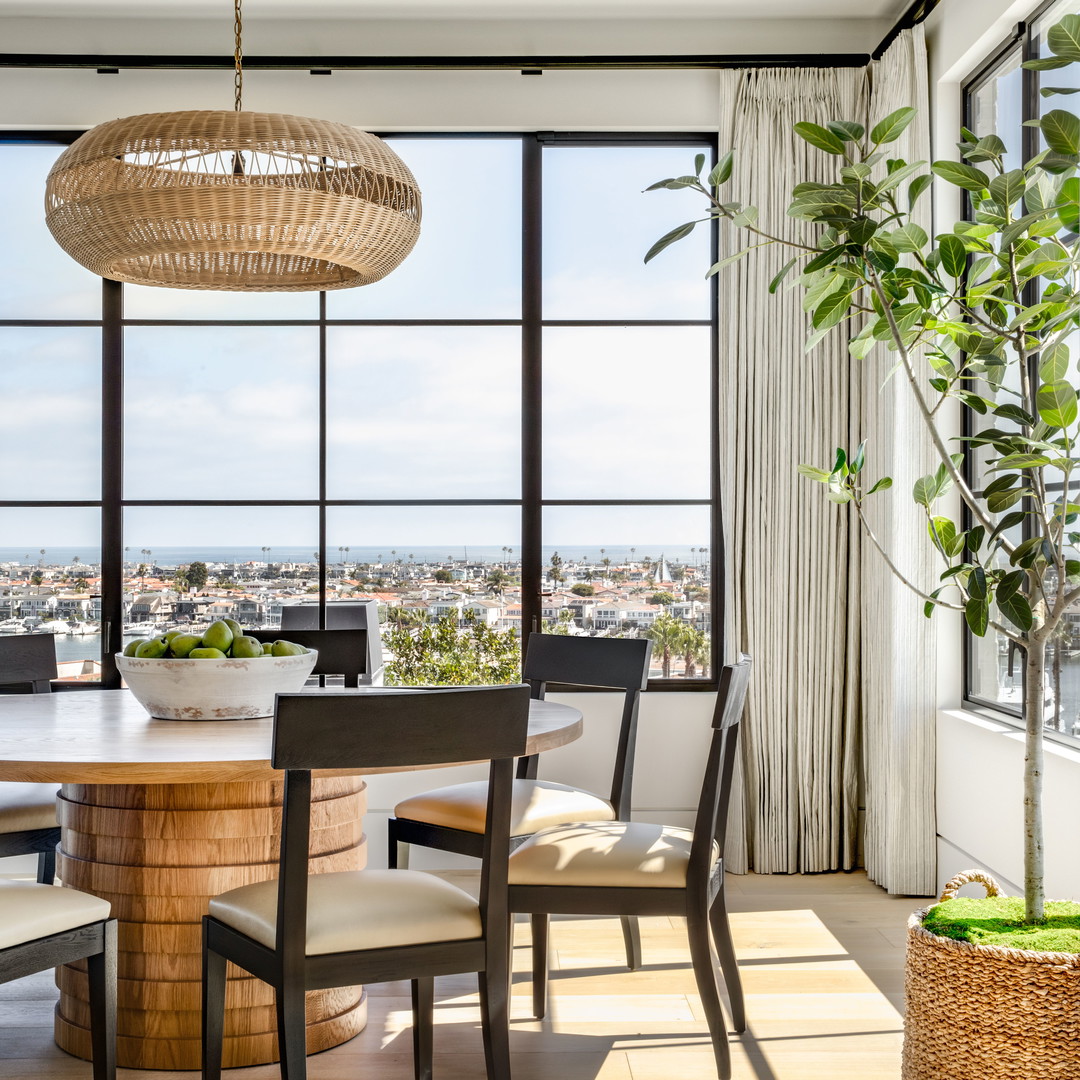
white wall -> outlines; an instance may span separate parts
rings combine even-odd
[[[941,710],[938,729],[938,776],[937,793],[939,886],[960,870],[976,867],[988,870],[1012,893],[1022,893],[1022,804],[1023,737],[1015,726],[960,710],[961,635],[958,623],[954,632],[940,635],[947,654],[939,665]],[[934,158],[957,159],[956,145],[962,113],[961,84],[1037,5],[1035,0],[945,0],[926,22],[931,78]],[[1044,779],[1047,895],[1054,897],[1080,897],[1080,865],[1076,858],[1075,826],[1080,817],[1080,752],[1047,741]],[[959,189],[939,183],[934,192],[936,220],[943,229],[960,215]]]

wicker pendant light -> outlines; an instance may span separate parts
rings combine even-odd
[[[234,0],[236,27],[236,90],[234,111],[194,111],[138,115],[101,124],[80,137],[56,160],[46,184],[46,222],[56,241],[74,259],[98,275],[120,281],[171,288],[246,291],[330,290],[374,283],[398,266],[410,252],[419,235],[421,207],[419,187],[406,165],[379,138],[344,124],[280,114],[241,111],[242,74],[240,0]]]

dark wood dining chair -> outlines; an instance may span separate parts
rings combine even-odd
[[[357,687],[367,670],[368,631],[363,629],[290,630],[247,630],[246,634],[264,643],[282,639],[318,651],[318,657],[311,675],[320,677],[320,686],[324,683],[326,676],[342,676],[346,687]]]
[[[96,896],[69,888],[10,880],[0,882],[0,983],[16,980],[46,969],[85,959],[88,971],[90,1030],[94,1080],[116,1080],[116,1022],[117,922],[110,917],[110,903]]]
[[[38,854],[37,881],[50,884],[54,879],[56,850],[61,837],[56,814],[57,785],[38,783],[0,783],[0,857]],[[51,680],[57,677],[54,635],[40,634],[0,636],[0,693],[51,693]]]
[[[731,1076],[730,1056],[710,942],[710,925],[736,1031],[745,1031],[745,1006],[726,908],[724,889],[724,842],[738,734],[750,672],[750,659],[744,655],[737,664],[723,668],[712,724],[713,731],[693,830],[627,821],[574,823],[543,830],[522,844],[509,858],[509,905],[511,912],[530,913],[533,931],[533,1004],[536,1017],[545,1015],[548,971],[548,923],[550,914],[661,915],[685,917],[694,973],[713,1044],[718,1076],[723,1080]]]
[[[361,694],[282,694],[277,697],[271,763],[285,772],[279,879],[234,889],[211,900],[203,925],[203,1080],[220,1080],[227,960],[275,987],[281,1072],[283,1080],[302,1080],[306,1077],[304,991],[399,979],[412,980],[414,1072],[418,1080],[431,1078],[434,976],[478,971],[484,1048],[488,1080],[509,1080],[509,921],[505,904],[513,761],[526,750],[530,689],[517,686],[419,691],[373,691]],[[479,900],[434,875],[408,870],[365,870],[308,875],[312,769],[395,769],[463,761],[489,760],[487,817],[491,825],[485,838]]]
[[[582,789],[537,778],[537,755],[519,761],[514,787],[510,831],[512,849],[540,829],[569,821],[606,821],[629,817],[640,696],[647,684],[652,645],[648,639],[594,638],[532,633],[528,641],[522,678],[530,684],[533,698],[544,699],[549,686],[619,689],[624,693],[610,793],[605,797]],[[479,855],[484,842],[486,790],[483,781],[441,787],[398,802],[388,822],[388,857],[391,868],[398,866],[399,844],[413,844],[471,856]],[[641,964],[640,934],[635,918],[622,918],[628,968],[634,970]]]

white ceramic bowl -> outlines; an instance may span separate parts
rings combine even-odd
[[[273,715],[275,693],[296,691],[303,687],[316,662],[317,652],[313,650],[300,656],[265,657],[246,659],[145,659],[120,655],[115,657],[118,670],[134,696],[152,717],[182,720],[221,720],[259,717]]]

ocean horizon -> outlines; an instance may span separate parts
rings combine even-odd
[[[126,549],[124,557],[126,564],[151,563],[167,569],[199,561],[215,565],[236,565],[274,563],[315,563],[315,548],[290,545],[279,547],[165,547],[157,549]],[[443,564],[453,562],[500,564],[521,562],[519,548],[480,546],[437,547],[433,546],[399,547],[350,546],[348,552],[338,550],[337,546],[326,549],[327,565],[366,563],[414,563]],[[548,563],[556,550],[565,563],[600,563],[607,557],[614,564],[664,557],[670,562],[698,564],[707,561],[708,550],[683,544],[637,543],[593,545],[555,545],[542,547],[542,562]],[[100,549],[87,547],[23,548],[0,547],[0,564],[27,566],[69,566],[74,564],[95,565],[100,563]]]

